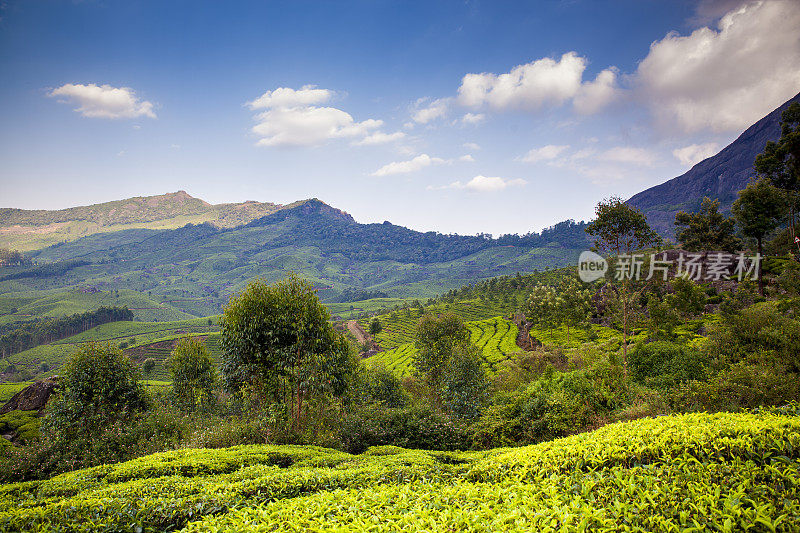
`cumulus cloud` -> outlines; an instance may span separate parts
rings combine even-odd
[[[703,130],[718,132],[741,131],[797,93],[800,82],[800,3],[792,0],[772,0],[746,3],[726,13],[714,28],[702,27],[685,36],[673,32],[652,44],[648,54],[640,63],[633,79],[645,100],[651,102],[656,117],[662,125],[690,133]]]
[[[431,100],[423,98],[416,101],[414,111],[412,111],[412,119],[417,123],[426,124],[436,119],[444,117],[447,112],[449,102],[448,98]]]
[[[612,100],[617,91],[615,69],[605,69],[591,82],[584,83],[582,79],[588,61],[574,52],[569,52],[562,55],[560,59],[542,58],[526,64],[520,65],[503,74],[483,73],[478,74],[470,73],[465,75],[458,90],[458,102],[463,106],[475,108],[486,106],[495,110],[521,109],[534,111],[546,105],[561,105],[570,100],[575,99],[575,108],[580,112],[595,112]]]
[[[333,96],[333,92],[325,89],[319,89],[312,85],[306,85],[297,90],[290,88],[279,88],[272,91],[266,91],[263,95],[247,104],[251,109],[266,109],[276,107],[287,107],[306,106],[319,104],[327,102]]]
[[[247,104],[252,110],[263,110],[255,116],[256,124],[251,130],[260,138],[256,145],[269,147],[282,146],[312,146],[321,144],[331,139],[344,138],[365,138],[384,124],[382,120],[368,119],[357,123],[349,113],[334,107],[320,107],[316,105],[327,102],[333,95],[331,91],[307,85],[300,89],[280,88],[267,92]],[[371,141],[363,144],[376,144],[380,142],[388,142],[384,137],[376,136]]]
[[[719,152],[719,145],[716,143],[706,143],[704,144],[694,144],[673,150],[672,153],[683,165],[690,167],[705,159],[714,155]]]
[[[477,124],[485,120],[485,114],[481,113],[466,113],[461,119],[462,124]]]
[[[593,81],[589,82],[583,83],[575,96],[573,100],[573,105],[576,111],[582,114],[593,114],[599,111],[608,105],[618,97],[620,93],[617,83],[617,70],[613,67],[600,72]]]
[[[532,149],[521,158],[522,161],[532,163],[556,159],[558,157],[564,152],[569,149],[569,145],[548,145],[541,147]]]
[[[448,185],[436,187],[432,186],[427,187],[429,190],[452,189],[458,189],[467,190],[475,192],[495,192],[503,190],[509,187],[524,186],[527,182],[522,179],[506,179],[499,177],[488,177],[481,175],[477,175],[465,184],[460,181],[455,181]]]
[[[415,172],[432,165],[446,164],[449,161],[441,158],[432,157],[427,154],[421,154],[410,160],[388,163],[371,174],[378,177],[397,174],[401,174]]]
[[[371,145],[386,144],[403,138],[407,135],[402,132],[397,132],[389,134],[381,132],[376,132],[369,135],[358,141],[354,141],[353,144],[359,146]]]
[[[473,162],[475,161],[474,157],[470,154],[466,154],[458,158],[458,161],[465,162]]]
[[[50,97],[61,98],[65,102],[79,106],[74,110],[85,117],[114,119],[123,118],[133,118],[141,116],[156,118],[156,114],[153,110],[154,104],[148,101],[143,101],[136,97],[134,90],[126,87],[117,88],[106,84],[99,86],[95,84],[73,84],[69,83],[52,90],[46,94]]]
[[[602,161],[618,163],[629,164],[644,166],[651,166],[657,161],[657,156],[649,150],[643,148],[639,148],[622,146],[618,146],[609,149],[599,154],[598,159]]]

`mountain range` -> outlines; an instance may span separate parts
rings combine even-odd
[[[180,191],[159,196],[142,197],[56,211],[0,210],[0,247],[23,249],[34,264],[0,268],[0,310],[46,296],[52,306],[56,294],[66,291],[122,293],[142,309],[157,309],[146,316],[206,316],[218,312],[229,295],[242,289],[250,279],[259,277],[273,282],[292,270],[314,282],[323,301],[340,302],[357,294],[359,300],[376,296],[396,298],[429,297],[480,279],[573,264],[580,252],[589,246],[584,223],[565,221],[538,233],[498,237],[451,235],[416,231],[389,223],[360,224],[347,213],[315,198],[284,205],[254,202],[213,205]],[[719,153],[699,163],[683,175],[633,196],[628,203],[643,210],[652,225],[666,237],[674,234],[674,214],[680,210],[695,211],[704,196],[719,199],[725,212],[753,174],[753,162],[768,140],[778,140],[781,113],[798,95],[756,123]],[[21,317],[0,317],[7,322]]]

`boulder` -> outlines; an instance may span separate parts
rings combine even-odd
[[[41,414],[52,394],[58,387],[58,377],[55,376],[41,381],[36,382],[16,393],[7,403],[0,408],[0,415],[16,410],[28,411],[35,410]]]

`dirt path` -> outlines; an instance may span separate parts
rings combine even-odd
[[[359,343],[363,345],[367,344],[372,342],[372,338],[366,332],[358,322],[354,320],[347,321],[347,329],[355,336]]]

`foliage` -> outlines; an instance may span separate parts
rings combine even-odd
[[[441,389],[443,377],[449,365],[454,352],[458,346],[465,344],[469,341],[469,332],[460,318],[455,315],[447,313],[437,317],[427,314],[419,320],[417,330],[417,339],[415,345],[418,350],[413,356],[414,367],[425,376],[426,381],[433,391],[438,393]]]
[[[23,443],[32,443],[40,438],[40,419],[36,411],[28,411],[14,410],[0,416],[0,433],[5,434],[12,434]]]
[[[637,345],[631,354],[630,362],[632,378],[658,388],[672,387],[680,383],[692,380],[701,380],[705,375],[705,369],[708,363],[703,354],[695,349],[682,344],[664,341],[658,341],[649,343]]]
[[[740,191],[738,199],[732,204],[731,210],[740,230],[745,237],[755,240],[758,254],[763,255],[763,243],[764,237],[776,228],[786,215],[786,202],[783,194],[766,179],[749,182],[746,188]],[[759,262],[758,280],[760,293],[764,295],[761,267]]]
[[[485,369],[476,346],[464,343],[455,348],[443,377],[442,397],[445,408],[456,417],[463,419],[473,419],[479,416],[488,398],[488,382]]]
[[[673,292],[665,296],[664,300],[668,307],[676,312],[684,320],[697,315],[703,311],[706,300],[704,289],[688,278],[682,277],[677,277],[670,281],[670,287]]]
[[[246,384],[254,386],[271,402],[283,402],[291,414],[296,426],[300,425],[304,397],[328,392],[341,397],[347,390],[349,377],[356,367],[347,339],[335,332],[329,322],[330,314],[319,301],[311,284],[292,274],[280,282],[270,285],[263,281],[252,281],[243,292],[231,298],[220,321],[224,357],[222,369],[228,389],[236,393]]]
[[[379,318],[375,317],[370,321],[369,328],[369,333],[372,335],[376,335],[382,331],[382,325]]]
[[[184,337],[178,344],[172,353],[169,363],[171,373],[173,392],[180,406],[188,411],[201,410],[207,410],[213,406],[215,398],[215,388],[218,378],[216,365],[204,343],[199,342],[189,337]]]
[[[676,236],[682,248],[693,252],[719,250],[733,253],[738,249],[739,243],[735,236],[735,223],[733,219],[727,218],[719,211],[719,200],[712,201],[709,197],[704,197],[699,212],[695,213],[678,212],[675,217],[675,224],[677,228]]]
[[[781,131],[781,136],[777,143],[772,141],[767,142],[764,152],[756,157],[754,167],[760,175],[768,178],[776,187],[786,190],[800,190],[800,104],[794,102],[782,112]]]
[[[155,359],[148,357],[143,361],[142,366],[142,371],[144,376],[150,376],[155,368],[156,364]]]
[[[390,408],[401,408],[407,406],[410,400],[409,396],[403,388],[402,383],[398,376],[384,367],[379,366],[367,369],[363,381],[364,392],[367,403],[379,403]]]

